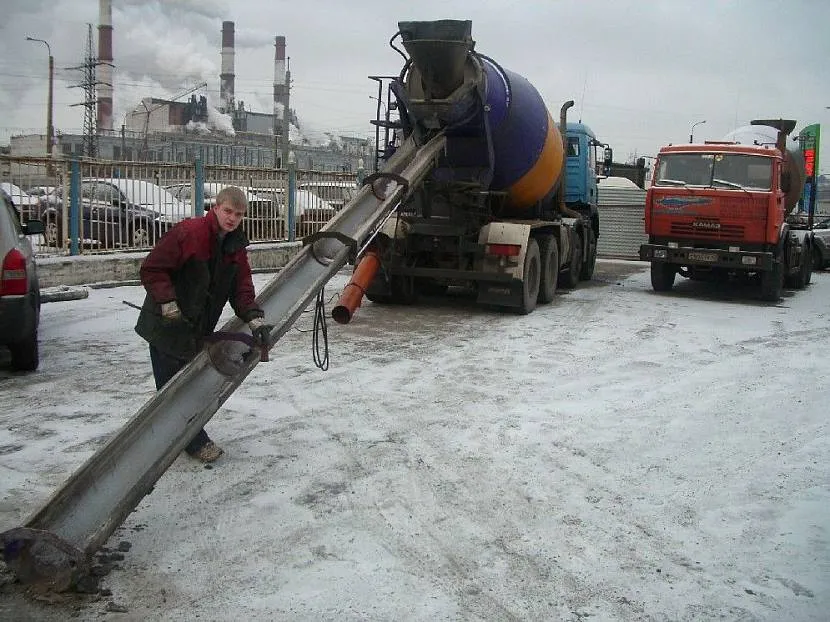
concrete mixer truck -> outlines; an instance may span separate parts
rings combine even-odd
[[[400,118],[375,121],[402,141],[414,139],[420,146],[442,133],[447,143],[430,173],[383,226],[364,254],[363,279],[367,298],[378,303],[412,303],[421,295],[440,295],[450,287],[463,286],[475,292],[478,302],[528,313],[539,303],[551,302],[559,285],[570,288],[593,276],[600,225],[597,209],[596,161],[599,148],[610,165],[611,148],[599,142],[585,123],[567,123],[566,114],[573,101],[562,106],[558,128],[537,89],[526,79],[474,50],[470,21],[444,20],[403,22],[389,44],[406,59],[399,75],[388,78],[387,111],[397,111]],[[349,314],[334,318],[348,322]]]
[[[640,248],[640,259],[650,262],[652,287],[656,291],[667,291],[673,287],[676,275],[698,280],[752,277],[760,282],[761,299],[779,301],[784,286],[801,289],[811,280],[813,236],[806,223],[792,214],[804,185],[804,167],[797,145],[787,145],[787,137],[797,124],[794,120],[756,120],[728,134],[723,141],[665,146],[659,151],[652,184],[647,193],[645,211],[645,230],[650,240]]]

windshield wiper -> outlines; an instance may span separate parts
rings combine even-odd
[[[730,188],[740,189],[746,193],[751,194],[744,186],[738,183],[733,182],[717,178],[713,178],[712,181],[713,184],[720,184],[726,186]]]
[[[715,183],[738,189],[742,189],[743,187],[742,185],[737,183],[717,178],[712,179],[713,184]]]
[[[664,183],[670,185],[682,186],[686,186],[686,182],[680,180],[664,178],[659,180],[655,183],[658,185]]]

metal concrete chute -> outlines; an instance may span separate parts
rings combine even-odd
[[[48,584],[55,590],[67,589],[87,568],[93,554],[141,501],[188,443],[238,387],[260,360],[259,352],[235,341],[214,343],[200,353],[140,409],[111,440],[78,469],[24,525],[1,533],[5,561],[23,582]],[[270,335],[269,350],[284,335],[327,282],[366,244],[389,216],[433,167],[436,159],[445,147],[444,137],[439,135],[420,148],[412,141],[405,142],[380,173],[370,176],[367,184],[320,233],[314,235],[276,277],[265,286],[257,299],[268,321],[276,326]],[[245,325],[234,317],[219,332],[248,335]]]

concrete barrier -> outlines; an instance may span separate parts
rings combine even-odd
[[[40,287],[43,289],[62,286],[129,283],[138,281],[140,265],[147,253],[143,252],[52,257],[36,259]],[[301,249],[301,242],[278,242],[252,245],[248,247],[249,261],[254,272],[266,272],[279,270]]]

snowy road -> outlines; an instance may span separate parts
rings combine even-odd
[[[348,327],[329,322],[331,369],[324,373],[312,365],[311,332],[291,331],[211,421],[207,429],[227,454],[212,470],[181,456],[107,543],[110,550],[125,541],[132,547],[100,583],[111,595],[62,597],[50,605],[25,594],[6,571],[0,574],[0,619],[98,619],[108,608],[128,611],[106,615],[121,620],[712,620],[827,620],[830,609],[830,381],[830,273],[817,273],[807,291],[791,292],[776,306],[758,302],[751,290],[734,292],[684,281],[669,296],[652,293],[645,263],[600,261],[596,280],[525,316],[498,314],[458,297],[410,308],[364,304]],[[43,306],[41,370],[21,377],[0,368],[0,531],[17,526],[152,395],[153,387],[146,347],[132,330],[136,314],[120,301],[141,302],[139,287],[93,290],[88,299]],[[296,327],[310,329],[310,313]]]

